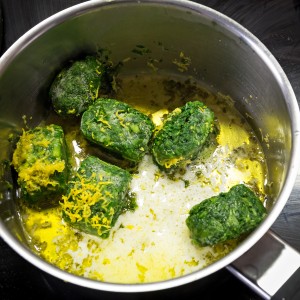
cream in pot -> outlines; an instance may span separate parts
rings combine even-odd
[[[120,216],[107,240],[92,236],[71,228],[62,219],[61,207],[37,211],[23,205],[19,211],[30,246],[42,258],[68,272],[90,278],[108,282],[129,283],[141,283],[162,281],[188,274],[201,269],[216,261],[234,249],[238,244],[239,240],[233,240],[210,247],[201,247],[192,244],[188,228],[185,223],[191,208],[205,199],[227,191],[234,185],[244,183],[253,188],[261,197],[263,203],[266,199],[267,176],[264,155],[255,133],[240,114],[234,109],[232,100],[228,97],[210,92],[194,83],[180,81],[181,78],[170,79],[166,76],[150,75],[142,76],[119,76],[120,87],[115,98],[124,100],[150,116],[160,126],[162,115],[184,102],[199,99],[214,111],[219,124],[220,132],[217,137],[218,145],[211,148],[205,156],[201,156],[188,167],[184,175],[176,174],[174,179],[158,168],[149,153],[139,164],[131,182],[130,192],[135,195],[137,207],[133,212],[126,212]],[[71,121],[69,127],[67,119],[62,119],[52,112],[46,123],[60,124],[64,129],[68,146],[73,154],[73,165],[76,170],[85,156],[94,154],[103,159],[107,159],[97,148],[89,145],[80,134],[77,122]],[[175,91],[169,87],[178,86]]]

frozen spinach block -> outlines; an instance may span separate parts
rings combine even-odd
[[[103,98],[98,100],[83,113],[81,121],[81,130],[84,136],[90,141],[110,151],[118,154],[128,160],[135,162],[139,162],[148,150],[148,144],[154,129],[154,125],[149,117],[125,103],[114,99],[105,99]]]
[[[181,167],[185,167],[190,162],[197,157],[202,148],[207,144],[214,129],[214,113],[200,101],[194,101],[192,102],[187,102],[183,107],[177,108],[169,114],[161,129],[155,134],[151,149],[155,162],[165,170]]]
[[[50,88],[50,97],[54,109],[56,113],[64,117],[71,116],[79,116],[82,112],[86,110],[88,106],[94,102],[94,100],[98,98],[98,94],[102,81],[102,77],[105,72],[105,65],[96,58],[98,57],[88,56],[83,60],[76,61],[69,67],[64,69],[57,75]]]
[[[192,207],[189,217],[185,220],[190,232],[191,239],[198,245],[203,246],[213,245],[218,243],[237,238],[244,234],[248,233],[255,229],[262,221],[266,215],[266,210],[259,198],[255,194],[253,191],[243,184],[234,185],[227,193],[221,193],[217,196],[211,197]]]
[[[31,130],[24,131],[17,143],[16,148],[13,154],[12,164],[19,175],[17,181],[21,188],[22,198],[30,204],[42,207],[58,203],[58,196],[65,191],[69,173],[67,161],[67,152],[63,130],[60,126],[52,124],[44,127],[38,126]]]
[[[107,163],[94,156],[88,156],[81,164],[73,180],[69,182],[66,195],[62,197],[63,202],[61,203],[62,207],[63,215],[64,220],[74,227],[84,232],[104,238],[108,237],[111,229],[116,222],[120,214],[126,210],[127,203],[126,196],[128,192],[131,179],[130,173],[116,166]]]

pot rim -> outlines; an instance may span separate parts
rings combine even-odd
[[[48,30],[58,25],[68,19],[85,13],[104,6],[113,6],[121,4],[132,5],[136,4],[140,5],[144,3],[151,5],[163,6],[168,7],[172,6],[176,8],[194,12],[194,13],[207,16],[214,21],[235,35],[241,37],[266,64],[278,82],[285,97],[291,119],[292,135],[291,161],[286,179],[277,201],[266,218],[255,231],[252,232],[246,240],[230,253],[221,259],[205,268],[183,276],[165,281],[139,284],[126,284],[102,282],[82,277],[68,273],[43,260],[33,253],[7,230],[2,220],[0,220],[0,235],[7,244],[26,260],[40,269],[54,276],[63,280],[77,285],[94,289],[115,292],[146,292],[170,288],[189,283],[205,277],[225,267],[239,257],[253,246],[269,229],[275,221],[283,209],[293,188],[297,175],[300,163],[300,121],[300,117],[298,103],[291,85],[285,73],[271,52],[265,47],[263,43],[245,28],[234,20],[219,12],[204,5],[186,0],[167,0],[163,1],[155,0],[93,0],[74,5],[51,16],[36,25],[19,38],[0,58],[0,75],[4,72],[6,68],[23,49]]]

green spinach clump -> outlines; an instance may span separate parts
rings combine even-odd
[[[196,205],[190,210],[190,214],[186,221],[186,223],[190,231],[191,239],[197,244],[201,246],[209,246],[229,240],[237,238],[244,234],[248,233],[256,228],[262,221],[266,215],[266,210],[259,198],[255,194],[254,192],[243,184],[233,186],[227,193],[221,193],[217,196],[209,198]]]
[[[169,115],[162,127],[155,135],[152,145],[151,151],[155,161],[159,166],[166,170],[182,167],[183,168],[194,159],[195,159],[204,147],[209,141],[214,129],[214,113],[200,101],[191,101],[186,103],[183,107],[177,108]]]
[[[61,70],[52,83],[49,94],[54,109],[57,114],[63,117],[70,117],[79,116],[101,95],[111,94],[114,89],[115,79],[114,75],[117,71],[117,67],[112,66],[110,62],[106,61],[100,57],[96,56],[88,56],[84,59],[75,61],[68,67]]]

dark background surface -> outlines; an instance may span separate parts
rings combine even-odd
[[[0,238],[0,300],[19,299],[122,299],[178,299],[183,298],[188,300],[197,299],[234,299],[261,300],[258,296],[224,269],[203,280],[177,288],[165,291],[140,294],[123,294],[95,291],[71,285],[41,271],[19,256]],[[288,76],[298,100],[300,99],[300,0],[202,0],[196,2],[206,5],[219,11],[239,22],[263,42],[276,58]],[[86,1],[66,0],[1,0],[2,17],[1,48],[1,54],[24,33],[32,27],[49,16],[65,8]],[[284,209],[271,229],[300,252],[300,176],[298,176],[294,189]]]

